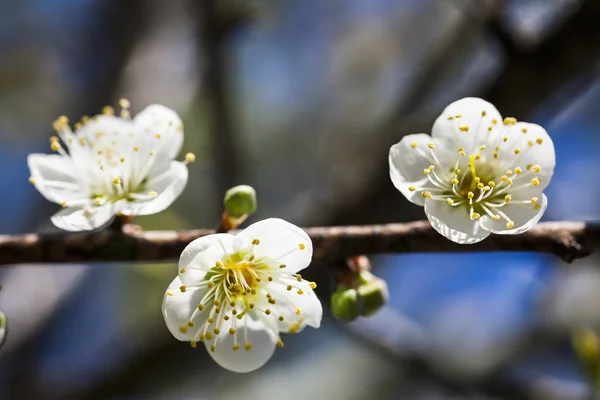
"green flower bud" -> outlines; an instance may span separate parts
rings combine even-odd
[[[339,289],[331,295],[331,310],[334,317],[339,320],[345,322],[349,322],[357,318],[359,314],[359,300],[357,292],[355,289]]]
[[[381,309],[389,301],[389,293],[387,283],[383,280],[374,276],[366,271],[360,272],[359,280],[361,283],[357,289],[358,295],[362,301],[362,307],[360,313],[360,315],[365,317],[373,315]]]
[[[240,185],[232,188],[227,191],[224,198],[224,205],[225,209],[229,215],[235,218],[240,218],[254,213],[257,208],[256,192],[251,186],[245,185]]]
[[[4,313],[0,311],[0,346],[1,348],[6,339],[8,331],[7,328],[7,321],[6,317]]]

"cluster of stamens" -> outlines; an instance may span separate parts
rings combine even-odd
[[[269,292],[269,285],[282,285],[290,295],[305,295],[304,290],[297,284],[284,284],[282,278],[287,281],[304,282],[300,274],[290,274],[285,271],[286,265],[277,260],[293,252],[305,250],[306,246],[302,243],[281,255],[273,258],[267,257],[255,258],[254,250],[261,242],[256,238],[248,248],[232,253],[228,252],[221,243],[224,255],[208,272],[204,279],[190,287],[208,289],[185,325],[180,325],[179,330],[186,334],[190,328],[196,329],[196,319],[203,319],[202,325],[198,327],[194,338],[191,342],[191,347],[196,347],[198,341],[213,341],[209,349],[214,352],[218,344],[218,338],[223,334],[233,335],[233,351],[239,350],[242,343],[246,351],[252,350],[252,344],[248,339],[247,321],[244,317],[251,311],[278,337],[277,346],[284,346],[277,323],[288,322],[288,333],[297,333],[303,321],[302,310],[296,306],[293,315],[298,318],[290,319],[290,314],[284,315],[289,306],[289,299],[279,299]],[[231,320],[229,332],[222,332],[222,324]],[[180,270],[180,274],[185,274],[188,269],[197,269],[189,265]],[[179,290],[184,293],[189,287],[184,285]],[[314,289],[317,285],[310,281],[309,286]],[[284,305],[277,306],[279,300],[284,301]],[[172,296],[176,294],[167,290],[167,295]]]
[[[477,136],[479,143],[489,143],[479,145],[476,152],[467,156],[464,148],[458,148],[455,163],[449,167],[441,164],[434,142],[428,143],[426,149],[421,148],[417,142],[411,143],[411,147],[424,158],[430,161],[431,165],[423,170],[423,174],[428,178],[428,183],[422,187],[409,186],[409,191],[419,191],[423,198],[447,202],[449,207],[464,207],[471,220],[477,220],[484,214],[496,221],[504,218],[507,229],[512,229],[516,223],[501,208],[510,203],[538,210],[541,206],[537,197],[526,199],[514,199],[511,193],[520,188],[540,185],[541,179],[537,174],[542,171],[539,165],[530,164],[519,166],[522,156],[535,146],[543,144],[543,139],[539,137],[527,141],[527,147],[522,149],[513,144],[519,139],[514,127],[517,121],[513,118],[505,118],[504,123],[500,125],[496,119],[492,119],[485,130],[480,129],[482,123],[472,132],[471,127],[460,123],[462,115],[448,117],[448,121],[456,121],[455,137],[468,132]],[[500,159],[501,149],[511,148],[512,158],[505,160]],[[489,146],[490,140],[484,135],[489,135],[495,131],[501,133],[493,146]],[[527,128],[522,128],[520,134],[528,134]],[[484,110],[481,114],[483,120],[487,114]]]

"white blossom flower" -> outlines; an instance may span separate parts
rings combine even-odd
[[[189,152],[184,162],[173,161],[181,149],[183,138],[183,128],[181,120],[173,110],[160,105],[150,105],[132,120],[129,116],[129,102],[123,98],[120,102],[122,109],[120,117],[114,115],[112,107],[104,107],[102,116],[85,117],[75,125],[75,132],[71,130],[67,117],[62,116],[55,121],[53,126],[60,137],[54,136],[50,139],[50,147],[59,154],[32,154],[27,158],[31,174],[30,181],[47,200],[60,204],[64,207],[50,219],[59,228],[70,231],[92,230],[106,224],[116,215],[133,216],[155,214],[167,208],[182,192],[188,180],[187,162],[194,162],[195,156]]]
[[[542,193],[552,178],[555,165],[555,150],[551,139],[543,128],[535,124],[518,122],[513,118],[503,118],[492,104],[477,98],[464,98],[449,105],[435,122],[430,136],[426,134],[407,135],[390,149],[389,160],[391,180],[399,191],[415,204],[424,206],[426,215],[434,229],[452,241],[463,244],[480,242],[491,233],[504,234],[518,234],[526,231],[539,221],[547,207],[547,197]]]
[[[179,261],[179,274],[170,285],[164,297],[162,308],[167,327],[176,339],[190,342],[194,348],[201,340],[215,361],[223,367],[236,372],[250,372],[262,366],[270,359],[276,346],[284,346],[279,333],[298,333],[308,325],[318,329],[322,316],[322,305],[313,290],[316,285],[303,279],[298,272],[308,266],[312,257],[312,243],[307,234],[301,229],[281,219],[268,219],[256,223],[234,236],[230,234],[216,234],[199,238],[190,243],[184,250]]]

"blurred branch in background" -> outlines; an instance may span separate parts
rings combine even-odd
[[[228,101],[226,80],[227,74],[226,51],[227,47],[225,43],[233,30],[248,18],[248,6],[237,2],[226,7],[231,2],[211,0],[200,0],[191,3],[191,12],[195,13],[198,30],[198,53],[205,68],[200,91],[203,95],[208,113],[208,119],[211,142],[212,159],[214,163],[215,193],[223,193],[236,182],[239,177],[239,155],[237,151],[232,117]]]
[[[490,251],[523,251],[552,253],[568,262],[587,256],[600,247],[600,224],[579,222],[549,222],[538,224],[527,233],[520,235],[492,235],[480,243],[464,246],[450,241],[436,232],[426,220],[409,223],[361,226],[317,227],[305,229],[313,241],[314,259],[326,262],[343,260],[354,256],[393,253]],[[0,236],[0,265],[24,263],[59,263],[90,261],[175,261],[185,247],[194,239],[215,233],[215,230],[167,231],[143,231],[135,225],[126,225],[121,229],[112,229],[91,233]]]

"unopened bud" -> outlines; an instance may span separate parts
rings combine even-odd
[[[387,283],[382,279],[376,277],[367,271],[362,271],[359,276],[359,280],[361,283],[358,288],[357,291],[362,303],[362,307],[360,313],[360,315],[365,317],[373,315],[379,311],[384,305],[386,305],[389,299],[389,293]]]
[[[355,289],[339,289],[331,295],[331,310],[334,317],[339,320],[345,322],[349,322],[357,318],[359,314],[359,304],[358,294]]]
[[[4,313],[0,311],[0,347],[2,347],[6,340],[6,339],[8,332],[7,321],[6,317]]]
[[[229,215],[235,218],[238,218],[252,214],[256,211],[257,205],[256,192],[251,186],[245,185],[239,185],[228,190],[225,195],[224,200],[224,205],[225,209]]]

